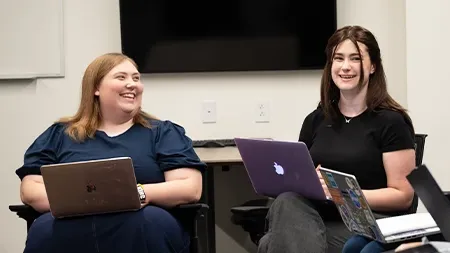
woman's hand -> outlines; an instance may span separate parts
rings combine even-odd
[[[399,252],[409,249],[421,246],[422,245],[424,244],[421,242],[413,242],[411,243],[406,243],[402,244],[394,250],[396,251],[394,252]]]
[[[325,182],[319,169],[320,167],[320,166],[319,164],[316,168],[316,171],[320,181],[325,194],[328,199],[331,199],[331,195]]]

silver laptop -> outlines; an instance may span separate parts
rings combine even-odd
[[[51,213],[55,218],[59,218],[126,211],[139,210],[141,206],[132,161],[130,157],[119,157],[115,158],[48,165],[41,166],[41,170],[50,206]]]
[[[269,197],[275,197],[284,192],[295,192],[307,198],[319,200],[327,200],[325,195],[307,147],[304,142],[293,142],[269,140],[241,138],[235,138],[235,142],[240,154],[254,189],[257,194]]]
[[[440,231],[434,220],[429,213],[417,213],[391,217],[386,218],[376,219],[357,181],[355,176],[348,174],[324,168],[319,168],[322,176],[327,185],[333,200],[339,211],[343,221],[349,230],[364,236],[383,243],[391,243],[424,236],[427,235],[439,233]]]

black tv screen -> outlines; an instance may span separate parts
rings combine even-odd
[[[325,65],[325,49],[328,39],[336,29],[336,0],[316,0],[312,1],[294,0],[203,0],[183,1],[161,0],[120,0],[120,16],[122,52],[135,60],[142,73],[210,72],[233,71],[254,71],[320,69]]]

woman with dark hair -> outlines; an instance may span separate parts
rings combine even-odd
[[[415,166],[414,133],[412,122],[405,109],[389,95],[379,47],[375,37],[371,32],[361,26],[347,26],[338,30],[330,37],[326,50],[327,60],[321,80],[321,100],[318,108],[309,114],[304,120],[299,139],[307,145],[316,166],[321,166],[346,173],[355,175],[373,212],[383,217],[410,213],[414,194],[413,190],[406,178]],[[352,235],[342,221],[337,206],[331,201],[319,201],[307,199],[295,193],[289,192],[279,195],[274,201],[267,215],[268,231],[259,244],[258,252],[305,252],[309,253],[332,252],[341,252],[344,244]],[[327,188],[319,172],[318,174],[326,194],[329,195]]]

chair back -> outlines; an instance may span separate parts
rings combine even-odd
[[[425,140],[427,136],[427,134],[415,134],[415,152],[416,166],[418,166],[422,164],[424,152]],[[410,209],[411,213],[413,213],[417,212],[418,204],[418,197],[416,193],[414,193],[413,201],[411,206]]]

